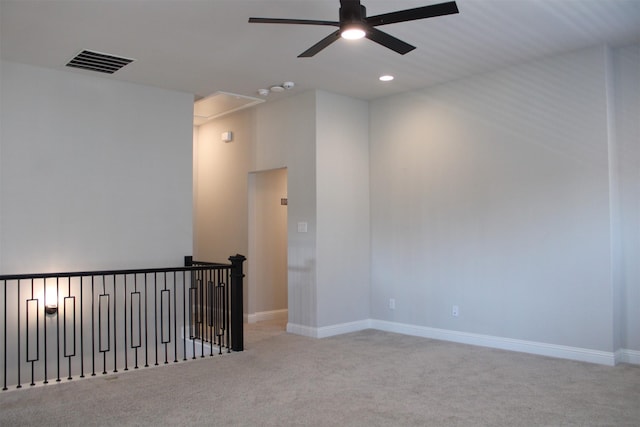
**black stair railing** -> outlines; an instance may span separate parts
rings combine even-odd
[[[178,362],[218,353],[243,350],[243,317],[242,296],[244,255],[229,257],[230,264],[199,262],[185,256],[185,267],[9,275],[0,275],[0,314],[2,391],[14,386],[20,388],[27,383],[31,386],[78,377]]]

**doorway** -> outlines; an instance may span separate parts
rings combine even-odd
[[[248,184],[249,199],[248,204],[248,231],[249,243],[248,247],[247,302],[247,323],[253,323],[263,321],[278,321],[285,325],[288,317],[287,219],[287,168],[276,169],[249,173]]]

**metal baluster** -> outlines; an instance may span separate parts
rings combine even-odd
[[[165,340],[165,310],[164,303],[165,295],[168,295],[169,301],[167,301],[167,307],[169,311],[168,315],[167,324],[167,329],[169,329],[170,319],[170,296],[166,293],[170,292],[167,289],[167,275],[165,270],[164,275],[164,286],[161,292],[161,325],[160,323],[161,331],[161,343],[164,344],[164,349],[165,357],[164,364],[168,364],[168,344],[170,341],[170,329],[169,332],[169,336],[167,340]]]
[[[132,340],[131,345],[134,349],[135,355],[135,365],[134,369],[138,369],[138,348],[140,347],[142,338],[141,323],[142,325],[141,316],[141,296],[137,289],[137,274],[134,274],[134,291],[131,295],[132,300],[131,307],[131,334]],[[138,327],[138,341],[137,345],[134,345],[133,340],[133,303],[133,294],[138,295],[137,299],[138,303],[137,309],[138,315],[138,319],[137,323]]]
[[[84,378],[84,339],[83,316],[84,309],[83,294],[83,282],[84,276],[79,276],[80,282],[79,284],[80,288],[80,357],[81,373],[80,378]]]
[[[31,381],[30,385],[35,386],[34,376],[35,372],[35,362],[39,360],[39,307],[38,300],[34,298],[34,280],[32,277],[31,282],[31,298],[28,300],[26,300],[26,349],[27,363],[31,362]],[[36,316],[36,355],[35,359],[30,358],[29,343],[30,345],[30,333],[29,335],[30,328],[29,315],[30,311],[29,308],[30,302],[34,302],[36,306],[35,312]]]
[[[64,298],[64,305],[63,303],[64,311],[64,317],[63,321],[64,325],[64,343],[65,341],[64,350],[64,354],[68,359],[68,380],[72,380],[71,369],[71,357],[75,357],[76,339],[76,331],[75,327],[76,321],[76,312],[75,295],[73,298],[71,295],[71,281],[72,277],[68,277],[68,297]],[[73,351],[68,354],[67,349],[67,322],[68,318],[67,309],[67,301],[68,299],[72,300],[73,308]]]
[[[218,308],[219,312],[218,320],[220,329],[218,330],[219,336],[218,338],[219,342],[219,354],[222,354],[222,350],[224,343],[224,335],[226,331],[225,316],[226,316],[225,293],[225,284],[223,281],[223,275],[225,270],[218,270],[219,278],[219,285],[217,295],[218,293],[219,304]]]
[[[199,303],[200,307],[200,327],[201,351],[201,358],[204,358],[204,344],[206,331],[205,326],[206,314],[205,291],[206,275],[206,271],[201,271],[202,279],[199,284],[200,286],[200,299]]]
[[[224,309],[224,320],[226,324],[227,338],[227,353],[231,353],[231,316],[231,269],[226,267],[225,271],[227,278],[225,289],[224,304],[225,304]]]
[[[213,329],[214,333],[214,337],[213,339],[218,341],[219,353],[220,353],[220,325],[219,317],[220,315],[220,299],[218,286],[220,278],[219,275],[221,270],[217,269],[215,270],[214,293],[214,316],[215,324]]]
[[[157,273],[154,272],[154,315],[155,323],[154,321],[155,343],[155,363],[156,367],[159,363],[158,362],[158,317],[157,310],[158,306],[157,299]]]
[[[207,318],[207,330],[210,352],[209,357],[213,356],[213,349],[214,341],[212,332],[214,321],[214,312],[213,307],[215,302],[214,299],[214,292],[213,288],[214,284],[213,280],[214,278],[214,270],[209,270],[208,273],[209,277],[207,283],[207,309],[208,313]]]
[[[177,349],[178,342],[177,325],[177,319],[178,315],[177,306],[177,301],[178,297],[177,290],[177,272],[173,270],[173,279],[174,301],[173,299],[174,307],[174,338],[175,336],[174,345],[174,363],[178,362]]]
[[[107,299],[107,305],[106,309],[107,315],[107,348],[103,351],[102,342],[103,333],[102,330],[102,301],[99,302],[99,316],[98,323],[99,321],[100,343],[100,351],[103,355],[103,375],[107,374],[106,369],[106,354],[109,350],[110,344],[110,330],[109,307],[109,297],[106,293],[105,275],[102,275],[102,293],[99,298],[106,297]]]
[[[44,364],[44,377],[43,384],[48,384],[47,353],[47,321],[46,316],[43,322],[44,345],[43,348],[44,352],[43,356]],[[46,298],[47,298],[46,285],[46,277],[43,280],[43,304],[46,310],[47,303]]]
[[[57,349],[56,353],[57,375],[56,382],[61,382],[60,373],[60,329],[59,320],[60,322],[59,315],[60,311],[58,306],[58,309],[55,314],[56,318],[56,349]],[[59,277],[56,277],[56,305],[60,306],[59,305]]]
[[[8,390],[7,385],[7,285],[6,280],[3,281],[4,287],[4,322],[3,333],[4,345],[3,349],[4,355],[3,359],[4,361],[3,390],[4,391]]]
[[[219,293],[220,285],[220,269],[215,270],[215,276],[214,303],[213,307],[214,313],[214,321],[215,341],[219,348],[218,354],[221,354],[222,345],[220,331],[221,325],[220,319],[221,301]]]
[[[123,275],[124,285],[124,290],[123,294],[124,300],[124,307],[123,311],[124,319],[123,323],[124,331],[124,337],[123,348],[124,352],[125,366],[124,370],[126,371],[128,370],[127,341],[126,312],[127,314],[127,275],[125,274]]]
[[[149,366],[148,363],[148,312],[147,308],[148,304],[147,281],[147,273],[145,273],[144,276],[144,286],[145,294],[144,298],[145,304],[144,303],[145,311],[145,365],[143,366],[147,367]]]
[[[18,280],[17,293],[17,314],[18,318],[17,325],[18,329],[17,340],[17,350],[18,356],[17,377],[18,383],[16,388],[22,388],[21,381],[20,347],[21,349],[20,340],[20,280]]]
[[[197,302],[197,289],[193,287],[193,282],[192,285],[189,289],[189,317],[190,321],[189,328],[189,337],[192,343],[192,359],[196,359],[195,334],[195,319],[196,313],[194,313],[195,309],[194,303]],[[197,278],[196,283],[197,285]]]
[[[113,339],[114,347],[114,373],[118,373],[117,366],[117,294],[116,277],[116,273],[113,276],[113,290],[114,300],[113,309],[114,323],[113,321],[114,329],[114,341]]]
[[[186,354],[186,348],[187,328],[187,313],[189,309],[186,305],[187,301],[186,290],[187,289],[186,284],[186,271],[183,271],[183,322],[184,320],[182,331],[183,329],[183,360],[186,361],[187,359]],[[190,274],[190,281],[191,279],[191,273]],[[5,286],[6,289],[6,283]]]
[[[91,277],[91,306],[92,340],[92,376],[96,376],[95,367],[95,293],[94,280],[95,276],[93,274]]]

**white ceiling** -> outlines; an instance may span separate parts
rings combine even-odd
[[[250,16],[263,17],[338,20],[339,0],[0,0],[0,52],[2,59],[80,73],[92,73],[68,68],[63,65],[83,48],[136,59],[133,63],[107,78],[190,92],[201,98],[220,91],[255,97],[257,90],[287,81],[296,82],[295,89],[268,96],[269,100],[310,89],[321,89],[363,99],[371,99],[427,86],[550,54],[600,44],[621,45],[640,42],[640,0],[457,0],[459,14],[383,26],[377,28],[418,47],[404,57],[366,39],[354,42],[339,40],[312,58],[296,58],[299,54],[333,31],[334,27],[263,24],[248,24]],[[368,16],[437,3],[445,0],[363,0]],[[392,83],[378,82],[378,76],[388,73],[396,77]]]

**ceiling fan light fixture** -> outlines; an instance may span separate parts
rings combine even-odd
[[[355,40],[363,38],[365,36],[365,32],[361,27],[357,26],[350,26],[341,31],[341,37],[345,39],[351,40]]]
[[[442,3],[391,12],[373,16],[367,16],[366,8],[361,4],[361,0],[340,0],[339,21],[313,20],[307,19],[269,18],[250,17],[248,23],[257,23],[286,24],[331,26],[339,28],[300,54],[298,58],[308,58],[312,57],[336,41],[341,38],[350,39],[359,39],[365,37],[399,54],[404,55],[412,51],[415,47],[378,29],[377,26],[424,19],[459,13],[456,2],[452,0]]]

